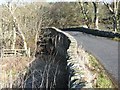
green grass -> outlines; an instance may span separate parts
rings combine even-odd
[[[97,78],[96,85],[93,86],[96,88],[115,88],[112,82],[109,78],[105,72],[104,68],[102,66],[95,57],[90,54],[89,57],[89,61],[91,65],[91,66],[95,68],[92,72],[95,74],[96,73],[97,74]]]
[[[120,38],[114,37],[116,38],[114,38],[111,40],[118,41],[120,42]]]

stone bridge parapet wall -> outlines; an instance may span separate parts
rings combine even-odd
[[[114,37],[119,38],[120,38],[120,34],[116,32],[117,33],[110,31],[106,31],[95,29],[86,28],[82,27],[75,27],[71,28],[64,28],[60,30],[67,31],[77,31],[85,33],[90,34],[97,36],[111,38],[116,38]]]
[[[69,58],[67,60],[67,66],[69,73],[68,87],[71,88],[82,88],[81,81],[80,82],[81,78],[81,73],[80,75],[81,70],[79,68],[80,64],[79,66],[79,58],[77,52],[78,47],[76,39],[72,36],[70,34],[66,33],[65,32],[58,29],[54,27],[52,28],[61,34],[63,34],[68,38],[66,39],[70,40],[70,44],[68,50],[67,48],[67,53]]]
[[[66,67],[68,71],[68,88],[81,88],[80,77],[81,79],[79,72],[81,72],[77,69],[80,68],[77,66],[79,66],[78,62],[79,62],[77,51],[78,47],[77,46],[77,42],[70,34],[66,33],[63,31],[61,31],[61,30],[54,27],[50,28],[45,28],[45,29],[40,32],[42,32],[40,37],[38,37],[43,39],[41,40],[43,41],[38,41],[37,44],[38,44],[36,53],[36,57],[37,57],[42,54],[51,54],[53,51],[53,53],[56,52],[57,54],[57,56],[55,57],[62,56],[62,58],[67,58],[67,67]],[[42,40],[44,39],[45,37],[45,40]],[[38,39],[40,40],[42,39]],[[48,47],[47,45],[48,43]],[[42,44],[39,44],[40,43]],[[76,81],[78,82],[75,82]]]

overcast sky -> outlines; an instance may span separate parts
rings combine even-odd
[[[24,1],[24,2],[31,2],[32,1],[33,2],[33,1],[41,2],[41,1],[44,2],[47,1],[47,2],[70,2],[71,1],[71,2],[78,1],[78,0],[20,0],[20,1]],[[7,1],[10,1],[10,0],[0,0],[0,4],[7,2]],[[99,0],[100,1],[112,2],[113,0]],[[91,1],[91,0],[83,0],[83,1]],[[13,0],[13,1],[16,1],[16,0]],[[93,0],[94,2],[95,0]],[[81,1],[79,0],[79,1]]]
[[[73,1],[81,1],[79,0],[48,0],[46,1],[51,2],[55,1],[53,2],[60,1],[66,1],[64,2]],[[114,0],[98,0],[101,1],[112,2]],[[97,1],[95,0],[82,0],[85,1],[89,1],[87,2],[92,1]]]

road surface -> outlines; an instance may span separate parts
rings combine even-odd
[[[86,34],[81,32],[75,31],[65,31],[68,33],[72,35],[77,41],[79,46],[81,46],[82,45],[84,49],[94,55],[104,67],[107,71],[110,75],[111,73],[112,78],[114,78],[116,82],[117,80],[118,82],[118,42],[116,41],[111,40],[106,38],[93,36],[94,35]]]

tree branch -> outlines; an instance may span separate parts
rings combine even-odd
[[[104,2],[103,2],[105,6],[109,9],[110,13],[114,14],[114,11],[108,3]]]

